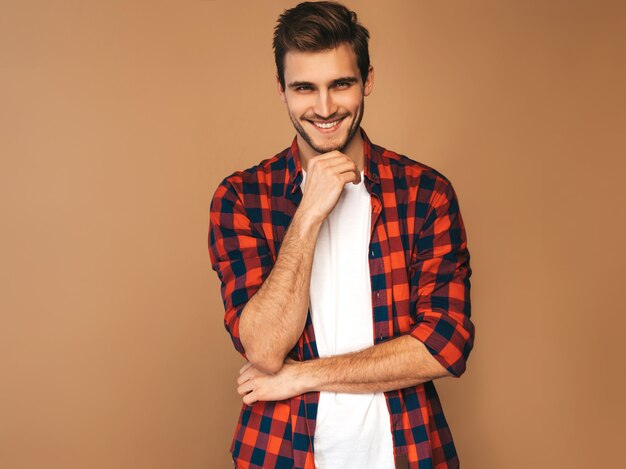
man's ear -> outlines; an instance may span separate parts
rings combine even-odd
[[[283,102],[286,102],[285,94],[281,84],[280,81],[278,74],[276,74],[275,79],[276,77],[277,86],[280,97]]]
[[[364,96],[368,96],[372,91],[374,83],[374,67],[370,64],[368,71],[368,73],[366,81],[364,85],[364,90],[363,92]]]

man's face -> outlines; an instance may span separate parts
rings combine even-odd
[[[363,84],[357,64],[356,56],[349,44],[342,44],[334,49],[317,52],[308,52],[290,51],[286,53],[284,70],[285,80],[285,91],[278,85],[281,98],[286,104],[289,116],[296,130],[309,147],[307,153],[312,154],[321,154],[336,150],[342,151],[359,129],[364,109],[364,97],[370,94],[373,84],[373,70],[371,66],[367,81]]]

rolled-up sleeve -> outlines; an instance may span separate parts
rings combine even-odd
[[[254,228],[238,195],[226,177],[219,185],[211,201],[208,246],[212,269],[216,271],[221,282],[221,293],[225,310],[224,324],[231,337],[236,350],[247,358],[239,336],[239,322],[241,313],[248,301],[261,286],[271,271],[273,260],[265,238]]]
[[[410,270],[411,295],[415,302],[415,323],[409,333],[421,341],[438,362],[455,377],[460,377],[465,371],[468,358],[474,343],[475,327],[471,320],[470,287],[471,268],[469,263],[470,259],[465,231],[456,194],[450,182],[444,178],[437,177],[429,208],[415,244]]]

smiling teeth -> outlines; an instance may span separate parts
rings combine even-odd
[[[314,122],[314,126],[315,125],[318,127],[325,129],[331,128],[338,124],[339,122],[339,120],[329,123],[320,123]]]

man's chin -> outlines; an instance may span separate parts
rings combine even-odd
[[[345,147],[345,145],[334,145],[322,146],[314,145],[316,146],[311,145],[312,149],[316,151],[317,153],[322,154],[328,153],[334,151],[342,151]]]
[[[342,138],[324,142],[318,139],[312,138],[309,134],[308,142],[312,149],[321,154],[324,153],[328,153],[332,151],[342,151],[345,147],[347,143],[347,136],[343,136]]]

